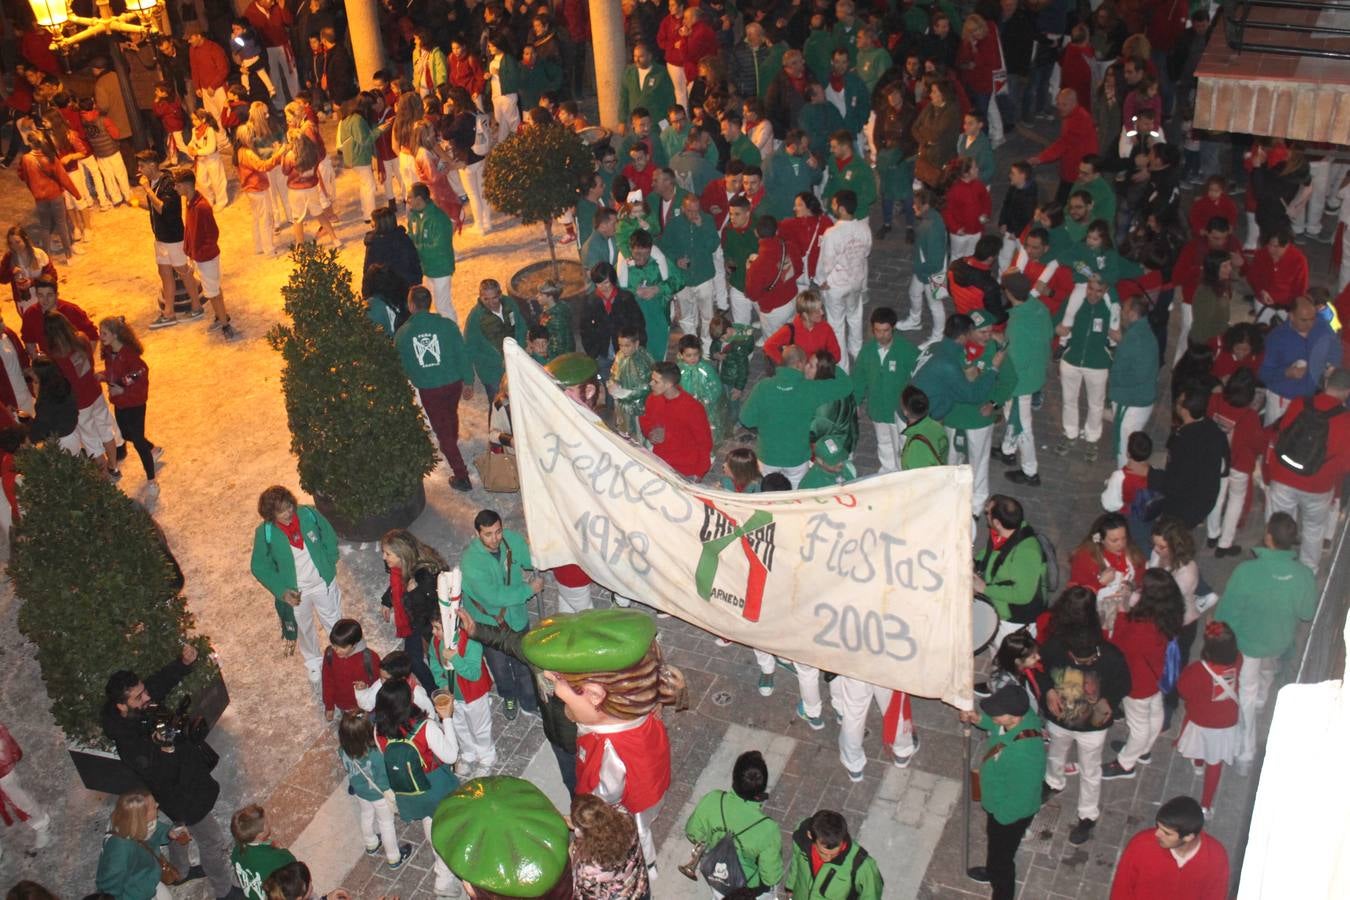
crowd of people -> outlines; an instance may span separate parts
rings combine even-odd
[[[335,154],[354,172],[366,233],[359,285],[372,320],[397,349],[458,492],[476,489],[460,447],[459,406],[479,383],[489,403],[488,452],[509,469],[513,450],[503,343],[513,338],[575,398],[691,482],[738,493],[836,488],[866,476],[963,463],[973,470],[975,600],[996,618],[977,707],[958,718],[989,735],[976,766],[988,854],[968,875],[1004,899],[1015,895],[1015,852],[1041,805],[1078,778],[1070,844],[1086,844],[1101,816],[1101,782],[1136,778],[1167,731],[1195,771],[1197,795],[1171,798],[1119,858],[1112,897],[1227,897],[1228,856],[1206,830],[1228,764],[1248,773],[1259,755],[1258,722],[1283,659],[1314,610],[1317,573],[1350,465],[1350,385],[1338,315],[1350,315],[1350,251],[1321,285],[1301,248],[1350,222],[1350,179],[1330,148],[1192,129],[1196,71],[1213,10],[1172,0],[1081,8],[1059,0],[903,3],[882,12],[838,3],[623,2],[628,52],[617,128],[601,131],[584,117],[589,31],[584,2],[381,5],[387,67],[358,89],[340,11],[325,0],[254,0],[225,36],[200,29],[154,42],[153,147],[131,154],[129,109],[106,89],[107,60],[95,59],[92,97],[67,90],[41,39],[28,42],[8,100],[11,161],[34,197],[38,231],[12,226],[0,267],[23,324],[0,335],[0,461],[7,523],[18,519],[11,457],[24,442],[55,441],[118,475],[127,442],[136,449],[152,496],[160,451],[145,435],[149,372],[134,328],[120,317],[98,322],[59,295],[55,256],[78,254],[94,202],[147,208],[162,291],[149,329],[206,317],[226,339],[237,337],[221,290],[218,210],[247,195],[256,254],[273,255],[282,228],[339,243]],[[383,536],[383,624],[343,616],[337,535],[319,511],[277,486],[261,494],[250,571],[272,598],[288,653],[298,653],[335,734],[367,851],[395,871],[410,857],[395,822],[419,824],[435,846],[435,896],[659,897],[652,825],[671,778],[661,706],[680,706],[682,676],[663,662],[643,600],[605,592],[580,565],[536,570],[524,535],[484,508],[457,555],[399,528]],[[147,788],[118,798],[95,880],[102,896],[146,900],[191,877],[208,877],[214,895],[300,900],[312,889],[307,867],[271,842],[266,810],[250,803],[219,828],[209,745],[159,742],[137,722],[194,664],[192,648],[148,679],[123,671],[109,678],[103,730]],[[454,237],[467,223],[487,235],[498,217],[482,194],[483,165],[494,144],[518,128],[569,127],[594,142],[595,170],[560,223],[587,276],[579,299],[553,281],[518,299],[484,278],[461,325],[453,300]],[[882,874],[838,812],[824,808],[795,826],[765,816],[768,765],[753,751],[738,758],[730,787],[702,798],[683,829],[696,851],[681,873],[706,879],[716,896],[882,897]],[[536,894],[504,893],[433,836],[433,814],[462,782],[495,778],[493,693],[506,720],[538,715],[572,801],[569,857]],[[1055,371],[1062,408],[1051,452],[1102,469],[1101,506],[1076,549],[1061,559],[1017,498],[1044,489],[1035,420]],[[863,781],[870,706],[882,709],[884,758],[907,768],[921,751],[908,694],[826,672],[841,764],[851,781]],[[587,649],[641,668],[643,690],[596,678],[594,661],[541,651],[527,604],[547,588]],[[752,648],[763,698],[785,672],[797,681],[796,715],[814,732],[827,728],[819,670]],[[18,748],[0,732],[3,795],[46,844],[48,818],[12,774]],[[879,297],[868,266],[876,249],[910,258],[912,277]],[[1222,587],[1206,582],[1202,551],[1242,560]],[[614,605],[614,652],[583,629]],[[862,421],[875,432],[876,473],[859,470]],[[1258,503],[1265,523],[1249,553],[1235,541]],[[1015,133],[1041,148],[1022,160],[995,153]],[[381,656],[366,644],[374,625],[400,644]],[[1055,189],[1044,191],[1035,169],[1052,164]]]

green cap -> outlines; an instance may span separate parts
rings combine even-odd
[[[543,896],[551,890],[567,870],[569,831],[563,818],[539,788],[524,779],[505,776],[471,779],[441,802],[433,817],[431,840],[435,851],[455,875],[472,886],[510,897],[530,898]]]
[[[567,674],[618,671],[629,668],[641,661],[651,647],[656,635],[654,619],[635,609],[587,609],[580,613],[558,614],[542,620],[537,627],[529,631],[522,640],[522,651],[527,661],[539,669]]]
[[[549,362],[545,368],[559,385],[566,388],[594,381],[597,375],[598,369],[596,361],[586,353],[575,352],[560,355]]]
[[[840,441],[833,437],[828,437],[814,444],[814,453],[817,459],[826,464],[832,466],[841,464],[847,461],[850,454]]]
[[[969,314],[975,329],[989,327],[995,324],[995,320],[992,314],[981,308],[976,308]]]

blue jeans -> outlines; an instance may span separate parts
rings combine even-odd
[[[1023,121],[1028,121],[1035,115],[1047,112],[1051,109],[1051,99],[1049,95],[1049,85],[1053,69],[1053,62],[1049,65],[1043,65],[1034,67],[1031,74],[1030,95],[1029,101],[1024,101],[1022,115]]]

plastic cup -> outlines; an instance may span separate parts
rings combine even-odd
[[[433,693],[432,698],[433,705],[441,719],[448,719],[452,716],[454,697],[447,689],[439,689]]]

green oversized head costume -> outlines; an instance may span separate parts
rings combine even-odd
[[[490,900],[497,898],[540,898],[544,900],[569,900],[573,897],[571,872],[568,852],[569,830],[561,814],[535,785],[518,777],[498,776],[475,779],[466,783],[440,803],[433,817],[431,841],[435,851],[455,875],[469,886],[474,897]]]

